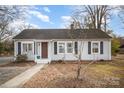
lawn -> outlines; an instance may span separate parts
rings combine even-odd
[[[77,67],[78,65],[74,63],[66,63],[68,62],[62,63],[52,63],[46,66],[42,69],[36,74],[27,82],[25,83],[23,87],[36,87],[41,88],[39,87],[57,88],[73,88],[77,87],[79,88],[83,87],[87,88],[92,87],[103,87],[101,88],[108,87],[124,87],[124,55],[119,55],[115,57],[114,56],[112,61],[104,62],[100,62],[94,63],[90,65],[89,65],[87,69],[83,69],[89,64],[87,63],[82,63],[81,66],[81,70],[80,79],[78,80],[76,79],[77,71]]]

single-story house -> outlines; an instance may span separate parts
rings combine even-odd
[[[71,29],[25,29],[13,38],[14,40],[14,54],[15,58],[17,55],[23,54],[27,54],[28,58],[28,60],[32,60],[38,63],[47,63],[52,61],[63,60],[67,61],[78,60],[80,54],[80,59],[83,60],[89,61],[90,60],[111,60],[111,37],[103,31],[96,29],[76,29],[72,31]]]

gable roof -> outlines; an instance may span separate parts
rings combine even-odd
[[[13,38],[14,39],[72,39],[73,36],[73,39],[96,39],[109,38],[107,39],[111,38],[109,35],[102,31],[97,29],[77,29],[73,31],[72,31],[69,29],[26,29],[24,30]]]

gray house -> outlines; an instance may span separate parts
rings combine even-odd
[[[108,35],[103,31],[96,29],[77,29],[73,31],[72,31],[69,29],[26,29],[13,38],[14,40],[14,55],[15,57],[20,54],[27,54],[28,58],[28,60],[32,60],[38,63],[47,63],[56,60],[66,60],[68,61],[77,60],[79,55],[81,55],[81,60],[111,60],[111,37]]]

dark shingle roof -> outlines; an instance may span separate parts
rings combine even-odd
[[[112,38],[104,32],[100,30],[96,29],[77,29],[73,31],[72,31],[69,29],[26,29],[24,30],[13,38],[14,39],[72,39],[73,36],[73,39],[97,39],[108,38]]]

